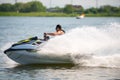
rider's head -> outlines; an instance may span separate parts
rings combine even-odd
[[[56,27],[56,31],[62,30],[62,28],[60,24],[59,23]]]

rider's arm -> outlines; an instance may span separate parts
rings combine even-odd
[[[46,33],[46,35],[54,36],[59,35],[61,35],[65,33],[63,31],[59,31],[59,32],[50,33]]]
[[[62,32],[55,32],[53,33],[47,33],[45,34],[53,36],[65,34]]]
[[[46,35],[56,36],[55,35],[57,34],[53,33],[46,33]]]

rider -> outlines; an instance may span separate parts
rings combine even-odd
[[[44,37],[45,41],[47,37],[48,38],[47,34],[48,35],[52,36],[63,35],[65,32],[62,28],[60,24],[58,24],[55,29],[56,29],[56,32],[50,33],[44,33]]]

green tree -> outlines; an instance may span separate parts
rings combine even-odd
[[[46,7],[44,7],[42,3],[38,1],[31,1],[33,2],[29,2],[23,5],[22,12],[45,12],[46,11]]]
[[[111,6],[107,5],[105,6],[100,7],[99,12],[102,13],[107,13],[111,12]]]
[[[0,7],[0,11],[6,12],[13,11],[14,11],[14,8],[12,4],[6,3],[5,4],[1,4]]]
[[[120,7],[112,7],[111,9],[113,13],[120,13]]]
[[[63,10],[63,12],[68,13],[73,13],[74,11],[74,9],[72,5],[66,5]]]
[[[15,3],[14,6],[16,12],[21,12],[21,8],[22,9],[24,4],[22,3]]]
[[[87,9],[86,8],[85,13],[89,14],[93,13],[91,14],[97,14],[98,12],[97,8],[92,7],[92,8]]]

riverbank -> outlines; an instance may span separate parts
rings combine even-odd
[[[0,16],[32,16],[30,17],[34,16],[45,17],[75,17],[79,14],[72,14],[74,13],[68,14],[64,13],[60,13],[46,12],[34,12],[24,13],[10,12],[0,12]],[[103,14],[86,14],[87,17],[120,17],[120,14],[110,14],[107,13]]]

